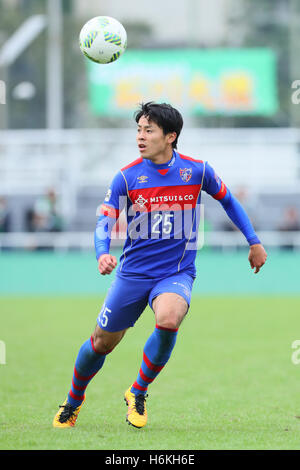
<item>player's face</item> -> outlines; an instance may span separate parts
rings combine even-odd
[[[137,130],[137,142],[141,157],[155,161],[166,156],[170,158],[169,154],[172,149],[172,143],[176,137],[176,133],[170,133],[166,135],[164,134],[162,129],[154,122],[149,120],[143,115],[139,120]]]

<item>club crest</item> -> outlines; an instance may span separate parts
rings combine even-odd
[[[185,169],[180,169],[180,176],[182,180],[186,183],[191,179],[192,175],[192,168],[183,168]]]

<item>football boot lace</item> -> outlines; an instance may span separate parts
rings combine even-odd
[[[145,405],[146,397],[148,397],[148,395],[146,395],[140,394],[136,396],[135,401],[135,408],[137,412],[141,415],[143,415],[145,410]]]
[[[59,418],[59,422],[64,423],[71,419],[72,422],[74,420],[71,418],[75,418],[74,411],[76,410],[68,403],[64,404],[66,405],[62,405],[59,407],[63,407],[63,411],[60,414]]]

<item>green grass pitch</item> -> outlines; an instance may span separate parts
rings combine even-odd
[[[220,449],[300,449],[300,366],[292,363],[292,342],[300,338],[299,323],[300,297],[197,297],[193,296],[190,312],[179,330],[177,343],[169,363],[149,388],[149,397],[147,401],[149,419],[146,428],[139,430],[127,425],[125,418],[127,408],[123,400],[123,393],[136,378],[140,365],[144,343],[154,327],[153,313],[148,307],[143,315],[111,355],[107,357],[104,367],[88,386],[87,399],[79,415],[75,428],[64,430],[51,428],[53,417],[69,390],[74,363],[79,347],[91,334],[103,298],[93,297],[44,297],[0,298],[1,323],[0,336],[6,347],[6,364],[0,364],[1,403],[0,422],[0,449],[102,449],[106,450],[137,449],[185,450]]]

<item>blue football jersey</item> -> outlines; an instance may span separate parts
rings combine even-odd
[[[107,234],[105,244],[101,243],[100,236],[96,229],[95,241],[97,258],[109,250],[109,234],[121,211],[125,209],[127,221],[127,235],[117,272],[118,276],[143,277],[160,279],[183,271],[195,277],[196,273],[194,264],[197,248],[197,239],[199,227],[201,194],[202,189],[221,202],[231,193],[209,164],[201,160],[192,158],[174,151],[171,160],[167,163],[158,165],[146,159],[139,158],[123,168],[114,177],[101,208],[102,219],[100,225],[103,224],[103,215],[107,226],[104,232],[102,225],[100,233]],[[244,213],[244,228],[240,227],[250,243],[259,242],[248,218]]]

